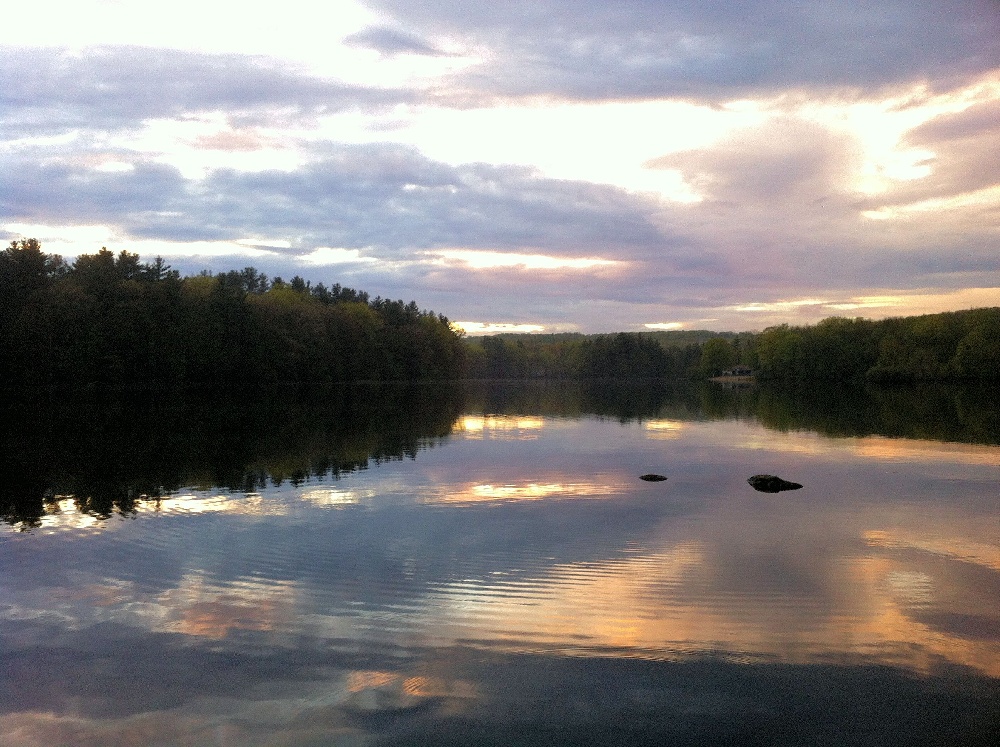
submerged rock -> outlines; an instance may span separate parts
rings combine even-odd
[[[652,473],[640,475],[640,479],[646,481],[655,482],[664,481],[668,479],[666,476],[658,474]]]
[[[763,492],[774,493],[789,490],[795,490],[803,487],[801,484],[788,481],[773,475],[758,474],[748,478],[748,483],[756,490]]]

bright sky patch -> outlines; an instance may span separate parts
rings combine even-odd
[[[334,247],[320,247],[298,258],[302,261],[314,265],[329,265],[364,262],[378,262],[376,258],[362,256],[360,250]]]
[[[457,321],[452,324],[469,335],[489,335],[505,333],[536,333],[545,331],[544,325],[526,323],[522,324],[514,323],[481,322],[465,321]]]
[[[459,263],[474,269],[516,268],[531,269],[572,269],[579,270],[617,265],[617,261],[595,258],[571,258],[532,254],[526,254],[473,250],[435,250],[426,253],[447,264]]]

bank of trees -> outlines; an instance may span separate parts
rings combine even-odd
[[[979,309],[876,321],[833,317],[811,326],[776,326],[759,333],[719,333],[691,331],[676,333],[621,333],[609,335],[504,335],[470,340],[469,371],[474,377],[536,379],[707,378],[741,365],[751,368],[760,379],[787,381],[833,381],[862,380],[874,382],[979,381],[1000,379],[1000,308]]]
[[[681,343],[644,333],[618,333],[602,335],[563,334],[555,335],[500,335],[469,340],[469,375],[476,378],[569,379],[687,378],[697,374],[701,358],[700,346],[686,337]]]
[[[419,309],[415,303],[375,298],[350,288],[268,278],[254,269],[182,278],[161,260],[142,264],[137,254],[104,250],[92,255],[82,255],[71,264],[43,252],[37,240],[16,241],[0,254],[0,378],[9,385],[37,384],[232,383],[437,379],[462,376],[466,347],[445,316]]]
[[[416,303],[382,299],[351,288],[269,278],[253,268],[182,278],[160,259],[144,264],[135,253],[102,251],[69,262],[44,252],[35,239],[14,242],[0,254],[0,380],[7,384],[251,383],[476,378],[505,379],[571,379],[706,378],[743,363],[763,379],[845,381],[994,380],[1000,378],[1000,307],[882,320],[830,318],[811,326],[776,326],[755,334],[690,331],[609,334],[504,335],[463,340],[444,316],[419,309]]]
[[[767,329],[755,337],[752,355],[747,361],[762,377],[785,380],[837,380],[860,379],[883,382],[946,380],[991,380],[1000,378],[1000,308],[983,308],[963,311],[873,321],[862,319],[829,318],[816,325],[805,327],[780,326]]]

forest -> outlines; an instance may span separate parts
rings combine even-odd
[[[36,239],[15,240],[0,256],[0,376],[7,386],[33,385],[277,383],[473,379],[705,379],[743,364],[760,380],[908,382],[931,381],[988,381],[1000,378],[1000,307],[878,320],[832,317],[810,326],[781,325],[758,332],[667,331],[638,333],[499,335],[465,339],[442,314],[421,310],[415,302],[392,301],[350,288],[268,277],[251,267],[214,275],[206,273],[182,278],[159,258],[146,264],[134,253],[103,250],[68,263],[58,256],[44,253]]]
[[[587,335],[516,335],[481,338],[470,342],[469,370],[480,378],[704,378],[716,376],[740,364],[751,369],[758,380],[793,381],[865,381],[885,383],[931,381],[982,381],[1000,379],[1000,308],[982,308],[969,310],[881,320],[832,317],[810,326],[775,326],[758,333],[721,333],[697,331]]]
[[[733,352],[741,350],[744,336],[703,331],[678,332],[595,334],[558,334],[550,335],[528,334],[487,336],[469,340],[468,369],[470,378],[517,379],[624,379],[647,378],[684,379],[699,377],[702,371],[703,346],[712,339],[725,340]]]
[[[1000,308],[980,308],[968,310],[888,319],[878,321],[832,317],[808,327],[779,326],[767,329],[753,338],[752,349],[747,351],[745,360],[762,378],[816,380],[864,379],[877,382],[903,382],[945,380],[994,380],[1000,377]]]
[[[182,278],[159,258],[151,263],[140,262],[137,254],[104,250],[79,257],[70,265],[57,255],[45,254],[35,239],[15,241],[0,256],[0,379],[7,385],[74,385],[191,384],[418,380],[455,378],[463,374],[466,346],[447,318],[418,308],[416,304],[373,297],[350,288],[309,284],[297,276],[288,282],[262,274],[252,268]]]

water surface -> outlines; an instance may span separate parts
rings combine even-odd
[[[988,393],[950,389],[808,393],[621,387],[483,385],[450,389],[368,388],[235,394],[51,397],[10,406],[3,437],[5,530],[0,534],[0,744],[15,744],[992,744],[1000,721],[1000,440]],[[802,490],[771,494],[754,491],[746,478],[766,472],[803,484]],[[650,471],[669,477],[655,484],[638,479]]]

